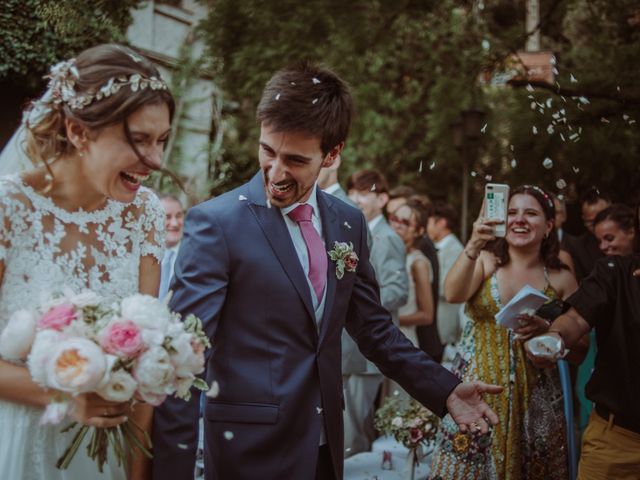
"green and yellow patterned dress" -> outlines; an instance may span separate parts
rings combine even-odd
[[[467,303],[465,312],[471,319],[463,329],[460,352],[454,362],[454,373],[465,381],[478,380],[503,386],[505,391],[498,395],[486,395],[485,400],[499,418],[499,423],[486,435],[461,433],[449,415],[444,418],[437,436],[430,476],[430,480],[471,480],[475,479],[524,480],[568,479],[566,432],[562,393],[557,369],[537,369],[527,360],[522,342],[515,340],[513,331],[497,325],[494,317],[501,307],[497,279],[495,273],[484,281],[479,290]],[[549,284],[543,292],[551,299],[559,297]]]

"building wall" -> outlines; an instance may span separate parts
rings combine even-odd
[[[162,2],[150,1],[142,8],[132,12],[133,22],[127,32],[127,36],[132,45],[145,54],[158,65],[164,78],[169,81],[178,66],[181,46],[190,43],[191,58],[198,58],[204,50],[204,43],[193,36],[193,30],[199,21],[207,15],[207,8],[192,0]],[[180,120],[176,125],[178,132],[172,153],[180,158],[171,157],[167,161],[172,170],[187,178],[187,186],[191,197],[202,199],[208,197],[208,165],[213,114],[214,96],[216,89],[213,79],[204,75],[190,80],[184,91]]]

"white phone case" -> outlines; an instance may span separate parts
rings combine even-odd
[[[490,183],[485,185],[485,212],[484,217],[490,219],[496,219],[503,220],[504,223],[493,226],[496,237],[504,237],[506,234],[506,230],[507,212],[509,196],[509,186],[505,184],[496,184]]]

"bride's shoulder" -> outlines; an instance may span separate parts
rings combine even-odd
[[[30,204],[30,203],[26,187],[18,174],[12,174],[10,175],[0,176],[0,206],[4,211],[11,210]]]
[[[140,187],[135,199],[130,206],[137,218],[141,216],[152,217],[161,217],[163,220],[165,215],[161,202],[155,192],[149,188],[145,187]]]

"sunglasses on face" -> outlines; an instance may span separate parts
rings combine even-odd
[[[411,227],[411,220],[407,219],[400,218],[393,214],[392,214],[390,215],[389,216],[389,221],[395,223],[402,225],[406,227]]]

